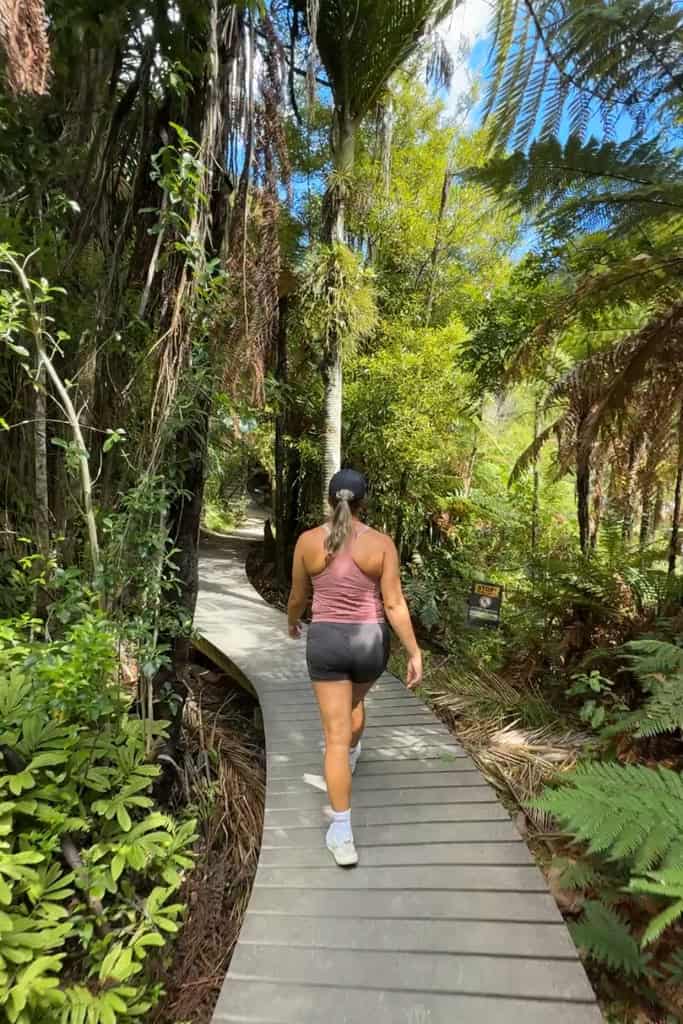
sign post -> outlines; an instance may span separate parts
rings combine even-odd
[[[482,581],[475,581],[467,599],[467,625],[479,627],[497,628],[500,624],[500,616],[503,593],[503,586],[494,583]]]

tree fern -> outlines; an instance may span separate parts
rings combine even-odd
[[[577,923],[569,926],[574,942],[594,959],[613,969],[635,978],[642,977],[646,972],[650,957],[640,949],[637,941],[626,924],[613,909],[598,901],[590,901],[586,903],[582,917]]]
[[[572,131],[579,133],[586,131],[592,114],[600,118],[607,136],[621,114],[626,114],[637,131],[646,123],[667,122],[680,100],[682,10],[675,0],[528,0],[498,0],[493,55],[493,66],[486,107],[501,147],[514,135],[517,143],[531,139],[539,124],[542,138],[556,133],[564,112],[568,112]],[[515,72],[515,88],[504,88]]]
[[[575,839],[587,843],[589,852],[628,862],[635,871],[646,871],[655,867],[683,867],[683,780],[678,773],[663,768],[651,769],[641,765],[622,765],[615,763],[593,763],[580,766],[564,777],[563,784],[555,789],[547,789],[532,805],[550,812]]]

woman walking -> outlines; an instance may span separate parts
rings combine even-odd
[[[359,516],[368,489],[363,475],[347,468],[335,474],[329,485],[331,516],[326,524],[308,531],[299,538],[294,554],[292,586],[288,604],[289,635],[293,638],[301,636],[300,618],[313,591],[312,622],[308,630],[307,645],[308,668],[320,710],[325,743],[324,771],[333,819],[325,841],[338,866],[354,866],[358,861],[351,824],[351,777],[361,752],[361,738],[365,723],[364,698],[373,684],[386,669],[390,638],[387,619],[408,654],[407,688],[413,689],[422,679],[422,661],[401,587],[398,554],[391,538],[361,523]]]

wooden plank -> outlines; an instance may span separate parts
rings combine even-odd
[[[473,821],[417,824],[412,823],[353,827],[358,846],[377,845],[413,844],[418,838],[422,843],[473,842],[509,842],[519,839],[519,835],[509,820],[493,821]],[[322,829],[320,825],[313,827],[283,827],[264,830],[263,845],[304,847],[322,844]]]
[[[422,776],[425,772],[409,772],[403,765],[403,771],[395,772],[385,772],[379,779],[376,773],[365,773],[360,765],[353,780],[354,801],[367,791],[381,794],[387,793],[392,789],[400,789],[407,793],[416,790],[441,788],[458,793],[467,788],[482,788],[482,776],[474,766],[457,770],[439,770],[438,765],[429,772],[429,778],[423,780]],[[269,796],[302,793],[305,785],[312,785],[301,775],[297,775],[295,779],[289,780],[272,779],[268,789]],[[314,777],[321,780],[324,789],[324,781],[320,775]],[[492,790],[487,786],[488,792]]]
[[[529,957],[576,960],[576,949],[562,921],[553,924],[476,921],[459,922],[412,919],[401,921],[398,927],[388,927],[385,919],[310,917],[301,917],[250,912],[245,919],[239,941],[264,945],[354,948],[360,950],[389,950],[424,953],[432,951],[456,953],[509,956],[517,954]]]
[[[281,914],[322,916],[332,919],[339,917],[362,917],[390,919],[413,918],[436,920],[475,920],[555,923],[561,920],[556,904],[547,893],[484,892],[461,891],[449,892],[413,891],[357,891],[335,888],[324,890],[304,890],[285,887],[279,889],[254,886],[250,902],[250,910]]]
[[[404,786],[408,780],[418,785],[421,775],[426,774],[442,779],[447,775],[460,778],[463,774],[474,774],[481,784],[482,777],[471,760],[464,753],[458,757],[440,756],[433,758],[426,758],[415,755],[393,758],[366,759],[364,752],[353,779],[353,784],[355,791],[367,786],[374,788],[382,784],[381,780],[389,779],[393,776],[401,779]],[[288,764],[286,757],[281,761],[268,763],[269,786],[271,782],[279,788],[283,783],[303,782],[307,774],[318,775],[322,767],[322,752],[318,752],[302,764]]]
[[[219,1000],[214,1019],[217,1024],[315,1024],[334,1022],[349,1024],[494,1024],[509,1024],[512,1020],[526,1024],[600,1024],[601,1016],[595,1005],[538,1000],[455,994],[443,994],[424,991],[402,992],[370,990],[349,985],[312,988],[307,985],[296,985],[236,978]]]
[[[364,744],[362,757],[363,767],[371,762],[412,759],[428,759],[439,758],[445,763],[451,763],[458,758],[467,758],[466,752],[454,745],[435,741],[428,742],[416,740],[412,743],[403,743],[399,746],[381,742]],[[267,750],[267,757],[270,764],[288,763],[304,765],[314,763],[319,763],[322,747],[312,748],[307,744],[281,746],[279,749]]]
[[[343,978],[349,985],[384,991],[424,991],[538,999],[567,1002],[591,1002],[593,994],[584,972],[577,962],[518,957],[464,956],[433,951],[423,954],[364,950],[361,957],[354,948],[319,947],[313,948],[261,946],[246,943],[239,945],[233,957],[231,971],[236,978],[272,981],[288,984],[333,985]]]
[[[514,865],[525,866],[535,863],[525,843],[519,838],[516,842],[476,843],[433,843],[384,846],[368,846],[363,849],[361,865],[369,867],[385,867],[397,865],[417,865],[421,864],[444,865]],[[259,864],[265,867],[303,867],[307,868],[326,867],[332,865],[329,853],[320,843],[312,847],[262,847]]]
[[[353,795],[353,808],[368,807],[399,806],[410,806],[416,803],[443,804],[473,803],[490,804],[497,803],[495,795],[489,786],[480,785],[463,788],[448,786],[405,789],[392,788],[371,790],[359,789]],[[287,810],[312,809],[321,806],[321,799],[327,800],[326,794],[313,789],[302,789],[300,784],[295,791],[288,793],[268,792],[267,805],[270,810]]]
[[[436,741],[442,741],[450,747],[453,743],[453,736],[442,726],[417,722],[412,725],[388,725],[377,723],[368,723],[363,738],[363,749],[370,749],[382,742],[392,746],[403,746],[412,747],[418,742],[430,743]],[[281,747],[311,747],[323,743],[320,726],[309,727],[292,724],[287,726],[271,725],[268,731],[274,750]]]
[[[472,821],[485,822],[509,820],[508,812],[496,801],[487,803],[418,804],[390,806],[354,807],[353,814],[353,829],[367,826],[405,824],[412,826],[417,826],[423,823],[468,822]],[[280,810],[265,808],[265,829],[300,828],[320,828],[326,820],[320,809],[309,810]],[[419,827],[415,831],[419,838]]]
[[[417,865],[372,867],[362,864],[355,870],[338,873],[330,858],[329,865],[324,867],[289,868],[260,866],[255,884],[266,887],[309,889],[378,890],[409,890],[546,892],[545,880],[535,866],[513,866]]]

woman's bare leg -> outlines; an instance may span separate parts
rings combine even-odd
[[[373,684],[360,684],[354,683],[352,689],[352,709],[351,724],[352,730],[351,747],[356,747],[362,736],[365,726],[365,712],[364,699]]]
[[[349,680],[337,682],[318,682],[313,684],[319,706],[325,742],[324,772],[331,806],[335,812],[349,811],[351,798],[351,773],[349,761],[349,753],[352,735],[352,685]]]

